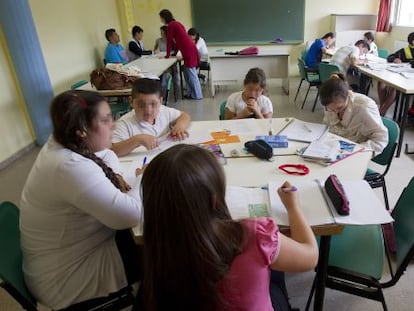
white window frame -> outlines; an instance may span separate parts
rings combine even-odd
[[[414,1],[412,0],[394,0],[392,7],[391,14],[391,19],[392,23],[394,26],[405,27],[414,27]],[[411,5],[412,11],[411,9],[409,12],[403,11],[402,12],[402,8]]]

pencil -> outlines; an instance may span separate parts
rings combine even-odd
[[[282,187],[282,191],[285,192],[293,192],[297,191],[297,187],[293,186],[289,187]]]

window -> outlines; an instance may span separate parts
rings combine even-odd
[[[392,14],[390,15],[393,16],[394,24],[397,26],[399,26],[414,27],[414,1],[412,0],[395,0],[395,1]]]

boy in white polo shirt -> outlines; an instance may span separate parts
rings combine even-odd
[[[137,147],[142,145],[149,150],[156,148],[160,143],[159,138],[164,136],[168,139],[175,140],[182,140],[188,137],[187,129],[190,123],[190,117],[187,113],[162,105],[161,86],[160,81],[146,78],[135,80],[132,90],[132,96],[130,100],[133,110],[122,117],[116,122],[112,140],[112,150],[119,156],[123,156],[128,154]]]

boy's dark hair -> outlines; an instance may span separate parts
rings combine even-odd
[[[109,28],[111,29],[107,29],[105,32],[105,36],[108,42],[109,40],[110,42],[110,37],[117,31],[113,28]]]
[[[358,40],[354,45],[359,47],[361,45],[369,51],[370,49],[369,43],[365,40],[364,40],[360,39],[362,40]]]
[[[167,24],[175,20],[171,12],[168,9],[164,9],[159,12],[159,16],[164,19]]]
[[[134,37],[136,33],[140,33],[144,31],[143,30],[140,26],[135,25],[132,29],[131,33],[132,35],[132,37]]]
[[[333,32],[329,32],[325,34],[322,38],[322,39],[335,38],[335,36]]]
[[[409,44],[411,45],[414,40],[414,32],[412,32],[408,35],[407,39]]]
[[[139,94],[157,94],[162,97],[162,90],[160,80],[151,79],[147,78],[140,78],[135,81],[132,87],[132,95],[131,93],[132,98],[136,97]]]
[[[266,86],[266,77],[264,72],[261,68],[255,67],[256,68],[251,68],[246,75],[244,81],[244,85],[251,83],[259,84],[261,88],[265,88]]]
[[[368,32],[364,33],[365,40],[366,39],[372,41],[376,40],[375,39],[375,37],[373,33],[371,32]]]
[[[167,34],[168,26],[164,25],[160,27],[160,30],[164,32],[166,34]]]

